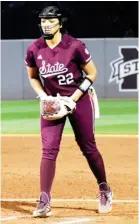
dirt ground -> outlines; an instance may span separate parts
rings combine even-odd
[[[1,212],[2,216],[1,221],[8,224],[35,224],[39,223],[56,224],[60,224],[85,223],[89,224],[94,223],[117,224],[138,224],[138,172],[138,164],[137,137],[133,136],[117,137],[119,136],[96,136],[97,145],[104,159],[108,181],[114,193],[113,211],[108,214],[102,215],[97,213],[97,201],[98,187],[95,179],[91,172],[85,159],[82,155],[74,139],[74,136],[63,136],[60,151],[57,162],[57,170],[53,186],[52,193],[53,200],[52,203],[52,211],[53,215],[49,218],[45,219],[35,219],[31,217],[32,212],[36,206],[35,200],[39,198],[39,170],[41,154],[41,143],[40,136],[18,136],[2,136],[2,198],[5,200],[1,202]],[[13,199],[12,201],[8,201],[8,199]]]

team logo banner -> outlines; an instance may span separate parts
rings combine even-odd
[[[119,84],[119,91],[122,92],[137,92],[139,88],[139,61],[138,54],[139,52],[137,46],[119,46],[119,53],[120,57],[117,59],[111,62],[110,64],[112,68],[112,72],[109,81],[110,82],[116,81],[117,84]]]

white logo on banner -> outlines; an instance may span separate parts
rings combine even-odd
[[[119,91],[122,92],[134,92],[138,91],[139,83],[139,63],[138,54],[138,50],[137,46],[119,46],[119,53],[120,57],[117,59],[112,61],[110,64],[112,68],[111,76],[110,77],[109,82],[117,81],[115,82],[119,84]],[[130,77],[130,81],[129,79]]]

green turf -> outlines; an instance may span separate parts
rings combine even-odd
[[[120,100],[116,99],[116,100],[99,100],[100,105],[100,109],[101,115],[100,119],[96,119],[96,133],[101,134],[137,134],[137,113],[138,115],[137,106],[137,100],[123,100],[125,99]],[[8,134],[16,133],[20,134],[21,133],[29,134],[34,133],[39,133],[40,130],[39,125],[39,101],[1,101],[1,115],[2,133],[5,134],[10,133]],[[63,133],[73,133],[70,125],[67,119],[65,128]]]

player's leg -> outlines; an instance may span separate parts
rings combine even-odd
[[[69,116],[70,122],[73,128],[75,134],[76,140],[83,154],[86,158],[90,167],[91,170],[95,176],[100,189],[100,193],[102,192],[106,193],[111,193],[110,189],[107,183],[105,169],[103,159],[100,153],[97,148],[94,133],[94,126],[95,116],[94,111],[93,104],[88,94],[86,94],[77,102],[77,106],[75,112]],[[101,208],[99,206],[99,211],[101,212],[109,212],[107,211],[111,209],[111,205],[110,207],[106,209],[108,206],[104,206],[103,211],[102,210],[102,205]],[[102,204],[103,203],[107,205],[107,202],[103,200]],[[104,199],[103,195],[101,194],[102,198],[100,199]],[[107,197],[104,198],[106,199],[110,199]]]
[[[63,118],[58,120],[53,121],[49,121],[45,120],[41,117],[41,128],[42,148],[42,156],[40,168],[40,189],[41,193],[39,202],[36,211],[33,212],[34,217],[41,217],[50,216],[51,214],[50,202],[51,200],[51,189],[55,174],[56,164],[56,160],[59,150],[61,138],[66,119],[67,118]]]
[[[83,154],[86,158],[88,162],[90,167],[96,178],[98,183],[99,184],[103,182],[108,182],[106,181],[106,177],[105,170],[103,160],[101,155],[97,148],[95,139],[94,134],[94,114],[92,111],[92,107],[89,96],[86,94],[77,102],[77,106],[75,111],[71,116],[70,114],[69,119],[75,134],[76,140]]]

